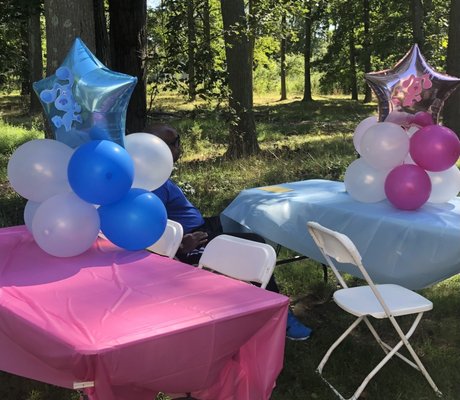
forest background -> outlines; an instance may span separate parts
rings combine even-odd
[[[76,37],[80,37],[99,59],[112,70],[137,76],[138,82],[127,113],[127,133],[141,131],[147,120],[166,121],[179,128],[183,136],[184,155],[174,172],[175,177],[193,201],[208,215],[218,212],[244,188],[315,178],[342,180],[346,168],[356,157],[352,141],[353,128],[363,119],[377,112],[377,106],[363,78],[365,72],[392,68],[416,42],[430,66],[441,73],[460,77],[460,1],[420,0],[401,1],[389,0],[269,0],[163,0],[152,8],[143,0],[60,0],[0,0],[0,199],[0,227],[21,224],[25,201],[10,188],[6,176],[6,162],[16,147],[33,138],[52,137],[42,117],[42,108],[31,88],[32,83],[55,73]],[[310,261],[278,267],[275,273],[283,293],[289,296],[296,315],[315,330],[315,337],[304,343],[286,342],[285,365],[272,396],[273,400],[330,399],[336,398],[314,372],[324,352],[348,323],[330,299],[335,287],[332,280],[323,283],[321,267]],[[457,400],[460,386],[456,372],[460,367],[459,315],[460,299],[460,278],[454,277],[422,292],[436,305],[423,321],[413,341],[447,400]],[[374,399],[434,399],[435,395],[414,371],[407,371],[407,366],[394,363],[369,386],[363,396]],[[358,347],[351,345],[338,357],[331,373],[337,377],[339,386],[349,393],[369,367],[362,360],[376,361],[381,355],[357,332]],[[76,399],[75,393],[1,373],[0,398],[9,400]],[[460,133],[460,91],[456,91],[444,105],[442,122]]]
[[[253,110],[253,96],[263,92],[278,92],[281,100],[300,94],[303,102],[313,102],[313,93],[330,94],[344,94],[357,101],[362,94],[364,103],[372,100],[372,93],[363,78],[364,73],[390,68],[416,43],[433,68],[454,76],[460,76],[460,1],[416,0],[405,2],[390,0],[294,0],[186,0],[182,1],[162,0],[156,8],[147,7],[147,0],[83,0],[79,1],[27,0],[1,0],[0,5],[3,11],[0,20],[0,90],[20,89],[23,95],[31,94],[31,83],[53,74],[66,55],[75,37],[81,37],[85,43],[103,63],[113,70],[136,76],[138,81],[129,105],[127,119],[127,133],[141,131],[150,112],[155,110],[158,93],[172,90],[190,101],[203,100],[195,108],[197,113],[204,103],[223,115],[229,127],[227,156],[237,158],[257,153],[259,149]],[[448,100],[444,108],[444,124],[460,133],[460,90]],[[40,112],[40,106],[36,96],[30,96],[29,112]]]

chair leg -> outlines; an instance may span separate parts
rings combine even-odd
[[[401,340],[392,348],[382,341],[378,344],[386,346],[389,351],[386,355],[366,377],[353,395],[352,399],[358,399],[360,395],[369,382],[382,367],[395,355],[413,367],[421,372],[437,395],[441,396],[442,394],[435,384],[417,355],[408,340],[413,334],[423,315],[423,313],[419,313],[407,333],[405,335],[396,320],[392,315],[389,319],[396,330]],[[416,364],[415,364],[397,351],[404,345],[407,348]]]
[[[323,358],[318,366],[316,371],[320,374],[322,374],[322,371],[331,354],[349,334],[350,332],[358,326],[363,319],[363,317],[358,317],[347,329],[331,346],[323,357]]]
[[[405,361],[410,365],[419,370],[426,379],[437,395],[439,396],[443,395],[434,382],[429,374],[411,345],[408,340],[412,336],[424,313],[422,312],[417,315],[417,316],[409,330],[405,335],[394,317],[392,316],[389,318],[405,346],[411,355],[417,366],[416,367],[408,360],[403,356],[398,354],[397,355]]]
[[[379,362],[365,378],[349,400],[357,400],[369,382],[386,363],[395,355],[407,363],[414,368],[420,371],[438,396],[441,396],[442,394],[430,376],[409,342],[409,339],[415,331],[424,313],[419,313],[407,333],[403,332],[396,320],[393,316],[389,317],[391,322],[401,339],[393,348],[382,340],[367,317],[360,317],[354,321],[344,333],[334,342],[325,355],[317,368],[317,371],[325,382],[341,400],[346,400],[322,375],[322,371],[331,354],[348,335],[352,330],[358,326],[360,322],[364,320],[377,342],[387,355]],[[398,352],[403,345],[407,348],[415,363]]]

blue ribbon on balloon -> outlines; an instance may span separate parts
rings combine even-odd
[[[110,70],[97,59],[80,39],[76,38],[69,52],[61,65],[54,74],[33,84],[34,90],[39,97],[54,134],[55,139],[75,148],[91,140],[110,140],[124,147],[124,142],[127,108],[132,93],[137,82],[137,78]]]

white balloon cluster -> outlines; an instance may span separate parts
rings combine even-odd
[[[100,217],[95,205],[85,201],[74,192],[69,182],[68,169],[73,156],[79,148],[74,150],[62,142],[49,139],[38,139],[27,142],[16,149],[9,161],[7,171],[11,186],[22,196],[28,199],[24,212],[24,220],[27,227],[40,247],[49,254],[60,257],[68,257],[81,254],[92,246],[100,231]],[[172,155],[167,145],[157,137],[146,133],[136,133],[127,136],[125,140],[128,157],[132,158],[134,165],[134,182],[132,187],[150,191],[159,187],[169,178],[173,165]],[[104,174],[111,179],[110,170]],[[96,168],[102,167],[96,164]]]
[[[457,196],[460,190],[460,171],[455,165],[460,153],[460,142],[454,133],[447,128],[426,121],[426,126],[413,123],[427,118],[427,113],[409,117],[403,113],[393,113],[388,116],[385,122],[378,122],[376,117],[370,116],[359,123],[354,132],[353,141],[356,151],[362,156],[350,164],[346,171],[344,181],[347,191],[355,200],[369,203],[378,202],[386,198],[397,208],[414,211],[427,201],[435,203],[444,203]]]

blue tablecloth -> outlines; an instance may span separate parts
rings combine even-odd
[[[320,262],[325,261],[309,234],[306,225],[307,221],[316,221],[329,228],[348,235],[360,251],[365,266],[373,279],[378,283],[397,283],[412,289],[420,289],[460,273],[460,198],[456,198],[448,203],[436,204],[427,203],[417,211],[405,211],[396,209],[387,200],[370,204],[356,201],[348,195],[342,182],[322,180],[310,180],[283,184],[262,188],[255,188],[242,191],[222,213],[221,218],[225,231],[247,231],[257,233],[269,240]],[[356,268],[350,265],[340,265],[342,270],[356,276],[361,276]]]

